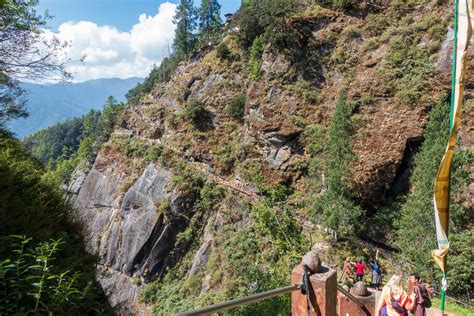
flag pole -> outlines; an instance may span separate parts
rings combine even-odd
[[[452,80],[452,84],[450,108],[449,129],[451,135],[453,126],[453,120],[455,104],[456,75],[457,63],[457,43],[458,21],[458,0],[454,0],[454,14],[453,37],[453,47]],[[444,263],[444,269],[441,284],[441,292],[440,305],[441,315],[444,315],[445,307],[445,296],[447,264],[447,254],[443,259]],[[449,234],[446,230],[446,236]],[[448,209],[449,207],[449,201],[448,203]]]
[[[457,53],[458,31],[458,14],[459,0],[454,0],[454,10],[453,43],[453,59],[451,75],[451,101],[449,115],[449,134],[451,135],[453,128],[453,118],[456,114],[454,113],[456,98],[455,100],[456,80],[457,76],[456,72],[457,66]],[[440,305],[441,315],[445,315],[444,314],[446,295],[446,274],[448,266],[447,253],[443,260],[444,266],[443,277],[441,281],[441,300]],[[447,206],[449,210],[449,196],[448,199],[448,204]],[[446,231],[446,238],[448,235],[448,231]]]

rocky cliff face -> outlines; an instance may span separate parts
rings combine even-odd
[[[177,234],[184,229],[184,222],[182,218],[190,215],[195,197],[191,194],[184,195],[174,192],[170,187],[172,172],[152,163],[143,168],[142,173],[129,188],[124,188],[123,183],[128,175],[124,172],[120,163],[110,157],[106,158],[99,155],[89,173],[82,184],[74,206],[79,210],[74,218],[83,225],[87,250],[98,256],[98,272],[97,277],[110,299],[112,306],[127,312],[137,313],[143,309],[135,306],[138,300],[138,291],[140,283],[149,281],[155,276],[160,274],[169,263],[169,256]],[[159,208],[159,204],[169,200],[166,212]]]
[[[450,33],[442,22],[441,30],[432,30],[428,20],[445,21],[447,17],[446,9],[433,1],[401,21],[394,11],[379,9],[354,16],[326,9],[309,8],[291,18],[290,25],[318,61],[315,65],[301,67],[285,55],[267,46],[263,55],[259,79],[249,78],[247,56],[237,45],[231,35],[223,39],[237,59],[219,59],[213,48],[180,65],[169,83],[157,85],[150,94],[143,97],[140,105],[128,109],[122,124],[103,148],[87,176],[77,176],[70,189],[77,192],[75,219],[83,224],[87,249],[98,256],[98,278],[113,306],[125,313],[145,314],[151,311],[138,303],[138,296],[143,284],[163,275],[167,267],[173,267],[184,258],[192,258],[188,275],[199,275],[199,288],[203,293],[225,287],[214,280],[209,268],[209,258],[222,248],[215,242],[230,229],[239,230],[252,222],[247,206],[260,198],[262,183],[269,185],[280,183],[303,195],[310,193],[308,178],[309,159],[307,130],[312,126],[328,126],[339,91],[344,87],[348,99],[353,101],[353,150],[357,158],[352,164],[349,185],[354,188],[356,202],[374,213],[397,194],[397,186],[406,179],[406,169],[413,151],[423,140],[422,134],[432,103],[441,97],[449,85],[447,61],[449,57],[449,41],[443,44],[438,40]],[[408,97],[381,83],[387,71],[394,71],[390,55],[395,49],[390,37],[403,36],[413,31],[405,24],[410,17],[412,24],[424,25],[412,47],[432,47],[426,57],[433,68],[424,75],[413,80],[423,79],[423,96]],[[203,183],[216,184],[224,190],[226,198],[217,199],[210,205],[203,203]],[[202,104],[206,113],[196,122],[185,117],[186,107],[194,100]],[[229,101],[245,96],[244,119],[235,119],[228,110]],[[472,147],[472,116],[463,122],[462,146]],[[296,218],[305,218],[310,210],[306,205],[295,211]]]

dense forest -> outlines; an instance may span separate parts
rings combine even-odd
[[[40,160],[63,181],[68,180],[75,168],[80,164],[82,169],[87,170],[93,162],[98,152],[100,147],[108,138],[112,132],[114,127],[118,122],[125,106],[123,103],[118,103],[113,97],[109,97],[101,111],[93,110],[80,118],[65,121],[40,131],[25,138],[23,143],[29,153]]]

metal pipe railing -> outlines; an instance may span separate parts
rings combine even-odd
[[[345,296],[355,303],[369,316],[372,314],[367,310],[367,309],[363,303],[348,291],[343,288],[342,286],[338,284],[337,286],[337,290],[344,294]]]
[[[296,284],[288,286],[268,291],[245,297],[231,300],[229,301],[208,306],[194,310],[175,314],[175,316],[186,316],[203,315],[207,315],[213,313],[220,312],[237,307],[256,302],[273,297],[292,292],[301,289],[302,284]]]

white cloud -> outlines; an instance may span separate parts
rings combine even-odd
[[[176,8],[175,4],[167,2],[159,6],[157,14],[153,16],[141,14],[138,21],[129,32],[121,32],[110,26],[100,26],[90,21],[71,22],[63,23],[55,34],[58,39],[70,43],[65,52],[68,59],[73,61],[67,65],[67,70],[73,74],[75,81],[82,81],[92,79],[112,77],[126,78],[133,76],[145,77],[149,72],[153,64],[159,64],[168,51],[168,45],[171,45],[174,36],[175,26],[172,22]],[[87,55],[83,63],[78,61],[83,55]],[[53,34],[45,34],[49,37]]]

